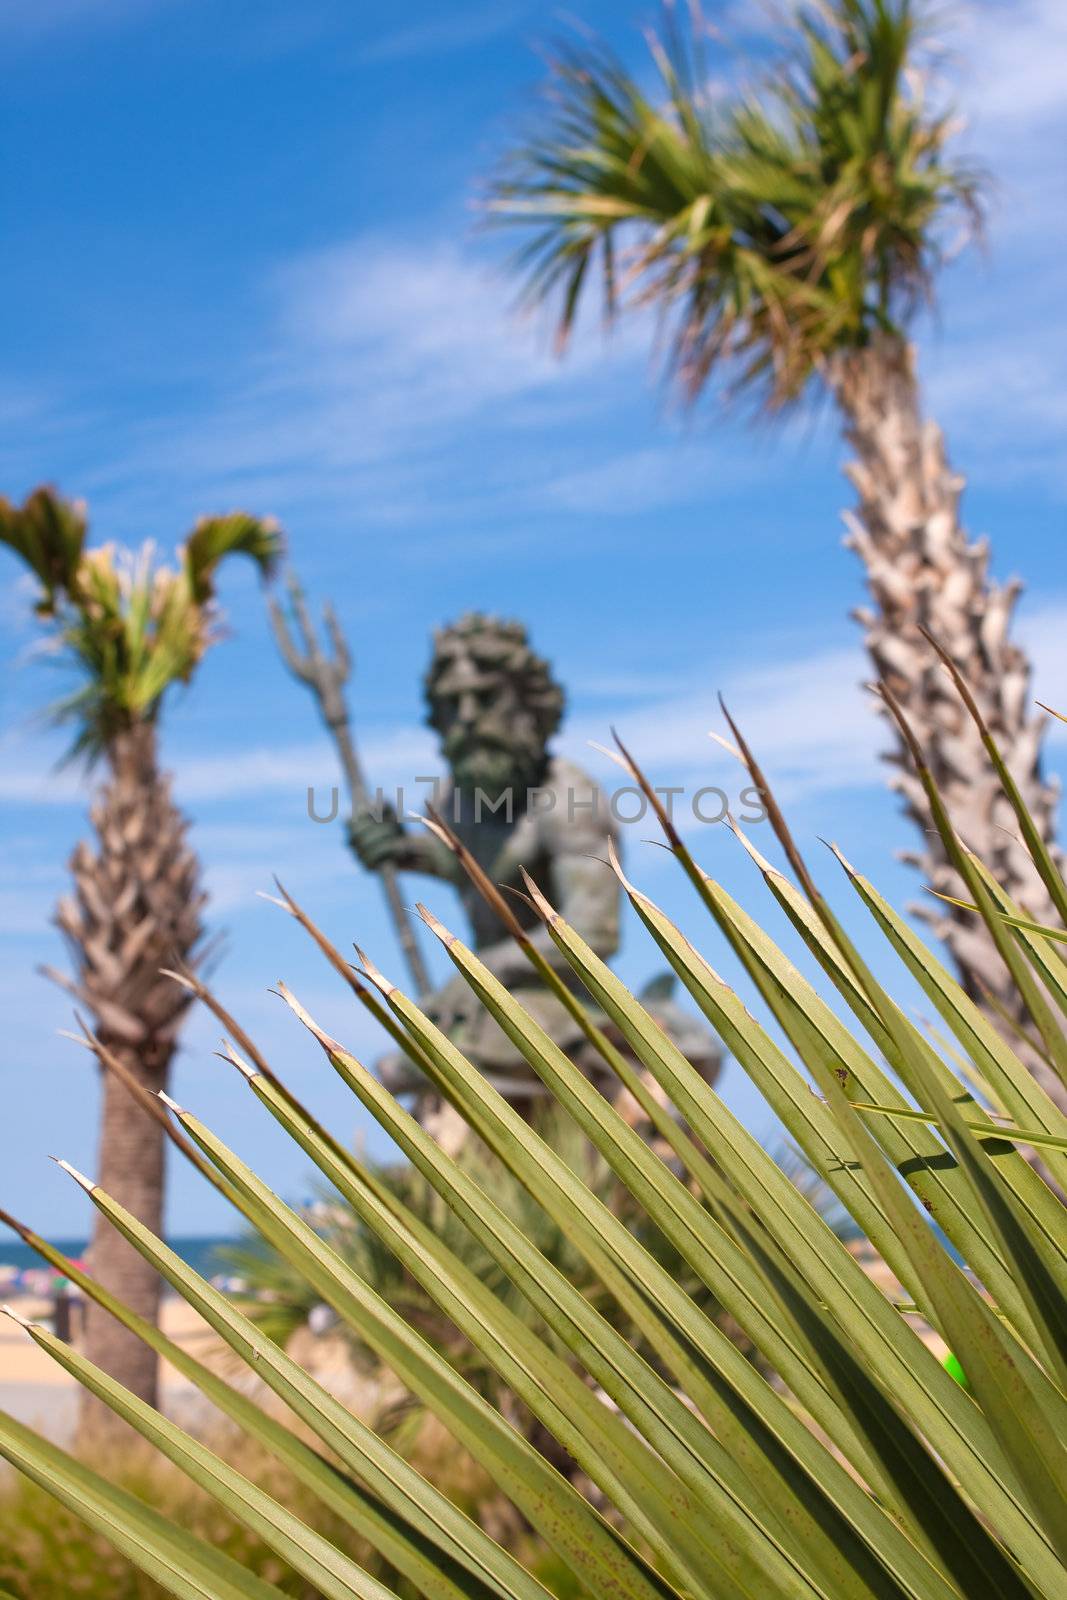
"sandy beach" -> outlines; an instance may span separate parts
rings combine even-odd
[[[22,1421],[38,1428],[58,1443],[67,1443],[74,1427],[78,1389],[73,1379],[41,1350],[16,1322],[5,1316],[0,1319],[0,1408]],[[164,1332],[184,1349],[212,1366],[220,1353],[220,1341],[194,1310],[175,1297],[165,1300],[161,1319]],[[161,1373],[166,1410],[174,1412],[195,1403],[196,1390],[166,1362]],[[20,1316],[48,1324],[53,1310],[50,1302],[23,1297],[9,1302]]]
[[[0,1409],[34,1427],[59,1444],[68,1445],[74,1433],[79,1386],[10,1317],[0,1317]],[[161,1328],[179,1347],[222,1374],[246,1387],[248,1376],[216,1334],[191,1307],[174,1295],[162,1303]],[[365,1403],[369,1385],[355,1376],[343,1338],[328,1334],[319,1338],[305,1332],[295,1335],[290,1352],[329,1390],[351,1403],[358,1393]],[[211,1410],[196,1388],[166,1361],[161,1366],[162,1401],[165,1412],[189,1426]],[[52,1302],[23,1296],[9,1302],[18,1315],[50,1325]]]

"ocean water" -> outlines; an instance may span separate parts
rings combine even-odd
[[[209,1278],[224,1269],[216,1254],[219,1249],[235,1242],[231,1237],[176,1236],[165,1241],[191,1267],[201,1275]],[[47,1266],[18,1236],[0,1236],[0,1267],[13,1266],[20,1271]],[[89,1245],[85,1238],[75,1239],[57,1239],[48,1241],[69,1258],[80,1262]]]

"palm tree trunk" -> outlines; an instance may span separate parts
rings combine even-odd
[[[191,996],[159,973],[160,967],[192,962],[202,933],[198,862],[186,842],[186,823],[171,799],[169,778],[159,775],[153,726],[143,723],[118,735],[108,750],[110,775],[91,812],[98,847],[79,844],[71,860],[75,894],[61,903],[56,916],[77,964],[76,993],[93,1014],[99,1037],[143,1087],[153,1094],[166,1087],[179,1027]],[[112,1073],[103,1074],[97,1182],[158,1235],[163,1229],[165,1134]],[[161,1282],[156,1274],[98,1213],[89,1252],[89,1268],[102,1284],[147,1320],[158,1320]],[[151,1405],[158,1400],[158,1361],[151,1351],[92,1303],[85,1314],[84,1349],[89,1358]],[[122,1427],[102,1403],[85,1394],[79,1424],[79,1442],[85,1444]]]
[[[161,1126],[136,1104],[114,1073],[103,1074],[96,1182],[157,1235],[163,1233],[165,1137]],[[83,1348],[88,1358],[149,1404],[158,1405],[158,1359],[150,1348],[90,1300],[85,1313]],[[104,1217],[96,1213],[89,1255],[89,1270],[109,1290],[149,1322],[158,1323],[161,1279]],[[103,1403],[86,1392],[80,1397],[79,1444],[96,1444],[122,1426]],[[151,1062],[144,1051],[127,1048],[119,1053],[124,1065],[153,1093],[166,1086],[171,1051]],[[116,1041],[106,1041],[114,1051]]]
[[[967,681],[1045,840],[1053,846],[1059,786],[1042,776],[1040,750],[1046,718],[1031,714],[1029,660],[1008,634],[1021,583],[996,584],[988,577],[989,544],[968,539],[958,517],[963,481],[947,464],[941,431],[922,415],[913,351],[901,338],[884,336],[866,348],[840,356],[829,381],[843,413],[846,437],[858,457],[845,469],[859,496],[858,508],[846,514],[847,542],[864,563],[873,605],[857,610],[875,672],[890,686],[911,721],[961,839],[990,867],[1005,890],[1035,919],[1058,926],[1056,911],[1019,837],[1016,819],[996,780],[972,719],[915,624],[922,624],[943,644]],[[1021,1026],[1027,1021],[1001,960],[979,919],[965,911],[918,908],[948,945],[966,990],[1004,1032],[998,1004]],[[906,856],[938,893],[960,896],[962,885],[945,857],[919,781],[897,737],[888,759],[897,769],[893,782],[922,836],[922,849]],[[1067,1108],[1067,1090],[1037,1053],[1023,1048],[1030,1069],[1061,1107]]]

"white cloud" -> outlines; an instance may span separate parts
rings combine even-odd
[[[1063,250],[1067,243],[1067,167],[1049,156],[1067,138],[1067,10],[1060,0],[974,0],[942,15],[941,36],[953,49],[947,65],[950,82],[970,126],[960,141],[991,173],[988,250],[983,260],[972,250],[966,262],[944,276],[942,319],[923,336],[923,369],[931,412],[946,427],[951,459],[976,481],[998,487],[1024,480],[1061,496],[1067,487],[1061,444],[1067,416],[1067,344],[1061,315]]]
[[[716,697],[720,691],[747,736],[791,796],[846,790],[885,782],[878,753],[886,744],[880,720],[862,687],[871,676],[858,631],[855,646],[746,664],[738,669],[718,673],[712,663],[679,685],[654,676],[593,678],[578,685],[586,708],[593,697],[603,706],[571,716],[565,726],[560,748],[582,765],[590,764],[589,741],[606,742],[610,722],[650,767],[686,778],[713,769],[729,772],[733,764],[707,739],[709,729],[726,732]],[[322,739],[298,744],[229,749],[216,755],[194,755],[172,746],[165,762],[176,774],[176,797],[183,806],[291,796],[303,816],[307,786],[314,786],[318,805],[327,807],[329,787],[339,781],[336,754],[328,741]],[[378,727],[362,737],[360,748],[365,769],[387,794],[397,783],[405,786],[407,804],[420,805],[423,792],[414,779],[442,770],[434,734],[421,727]],[[1015,632],[1034,663],[1033,697],[1067,709],[1067,598],[1054,598],[1025,610]],[[0,803],[84,804],[90,785],[71,771],[48,778],[45,749],[35,744],[9,741],[0,781]],[[198,824],[197,837],[203,853],[225,857],[268,854],[286,846],[295,837],[285,824],[260,818],[249,823],[214,821]],[[1067,743],[1067,726],[1055,723],[1050,735]]]
[[[448,15],[426,22],[409,25],[371,40],[359,54],[363,62],[385,62],[408,59],[427,54],[437,55],[454,52],[482,42],[510,28],[521,14],[524,7],[505,4],[498,0],[494,4],[460,10],[450,10]]]
[[[758,468],[754,451],[741,459],[725,460],[706,437],[693,444],[682,444],[675,440],[604,460],[553,478],[537,494],[546,502],[567,512],[598,516],[635,515],[699,499],[706,502],[724,487],[749,479]]]
[[[1015,633],[1030,655],[1033,666],[1032,697],[1067,715],[1067,600],[1050,599],[1028,610]],[[1054,719],[1049,727],[1049,739],[1058,744],[1067,744],[1067,725]]]
[[[1001,487],[1015,483],[1037,484],[1062,496],[1067,487],[1067,468],[1059,443],[1067,426],[1067,342],[1058,326],[1038,310],[1043,288],[1035,279],[1030,289],[1035,302],[1028,317],[997,322],[994,312],[995,295],[983,294],[981,302],[990,315],[925,351],[922,366],[927,410],[945,429],[949,458],[973,483]]]
[[[880,723],[860,687],[864,680],[864,656],[858,644],[855,650],[837,650],[773,662],[714,677],[710,668],[703,684],[614,717],[621,737],[642,765],[667,782],[720,784],[733,796],[746,781],[739,766],[708,737],[709,730],[728,734],[717,700],[718,690],[785,800],[866,787],[884,782],[876,755],[886,742]],[[603,721],[587,718],[567,726],[564,746],[573,759],[587,766],[592,759],[587,742],[608,743]]]
[[[1067,10],[1061,0],[983,0],[964,9],[959,18],[963,40],[962,59],[959,69],[962,91],[978,129],[995,130],[1005,136],[1036,129],[1050,120],[1062,121],[1064,113],[1064,84],[1067,79]],[[1011,156],[1010,144],[1003,153]]]
[[[71,766],[56,768],[57,746],[50,740],[21,738],[11,735],[0,740],[0,802],[38,806],[66,805],[79,801],[87,794],[85,775]]]
[[[710,668],[704,682],[604,719],[587,715],[569,722],[562,742],[567,754],[585,767],[598,760],[589,749],[589,741],[608,745],[606,720],[616,721],[621,737],[639,760],[665,782],[717,782],[736,794],[740,768],[707,737],[709,729],[729,736],[717,700],[718,691],[783,798],[789,801],[884,785],[887,777],[879,755],[892,742],[872,698],[862,687],[870,680],[870,667],[857,632],[856,646],[766,662],[714,677]],[[1032,698],[1067,712],[1067,599],[1053,599],[1025,613],[1014,631],[1033,664]],[[1067,744],[1067,725],[1053,721],[1048,738],[1057,745]]]
[[[268,280],[265,317],[245,361],[189,422],[167,417],[124,432],[126,454],[86,473],[85,483],[133,523],[195,482],[198,505],[240,499],[312,517],[359,505],[363,516],[383,529],[435,529],[434,550],[464,553],[472,521],[506,510],[650,511],[690,494],[714,494],[719,479],[710,456],[666,429],[649,449],[579,468],[559,438],[568,418],[610,413],[622,387],[647,389],[649,328],[626,320],[606,348],[588,319],[563,363],[553,357],[545,320],[522,323],[512,311],[512,287],[473,243],[459,244],[454,237],[361,235],[281,264]],[[1025,472],[1062,488],[1060,441],[1067,388],[1067,350],[1058,331],[1060,252],[1047,247],[1063,207],[1048,205],[1050,169],[1048,124],[1058,113],[1051,85],[1062,77],[1067,11],[1057,0],[988,1],[963,8],[954,78],[989,165],[1009,176],[994,215],[994,278],[954,277],[946,287],[946,335],[924,338],[933,409],[965,448],[998,436],[998,449],[956,450],[954,459],[984,478],[1011,479]],[[370,48],[396,55],[460,43],[508,24],[510,8],[476,7],[372,41]],[[731,35],[765,21],[759,1],[724,12]],[[757,440],[730,461],[731,477],[760,459]],[[703,447],[708,444],[710,407],[697,421]],[[470,461],[475,433],[482,459]]]
[[[325,740],[296,745],[259,747],[185,759],[180,751],[171,751],[168,762],[176,772],[176,795],[183,804],[284,793],[293,795],[303,806],[308,785],[321,791],[321,804],[326,804],[325,788],[339,781],[338,759],[332,746]],[[366,771],[385,787],[423,773],[432,773],[438,764],[432,735],[426,730],[417,728],[375,731],[360,740],[360,756]]]
[[[0,936],[7,938],[39,935],[48,924],[57,900],[67,887],[65,868],[62,861],[47,862],[35,860],[36,848],[34,841],[22,841],[23,848],[8,863],[0,878]]]
[[[22,0],[0,0],[0,27],[6,44],[32,41],[77,27],[109,26],[134,20],[159,8],[173,0],[37,0],[31,5],[24,4]]]
[[[936,353],[930,363],[934,374],[929,386],[935,411],[950,411],[955,418],[988,426],[991,406],[1012,415],[1016,428],[1023,423],[1044,427],[1060,428],[1067,425],[1067,350],[1058,348],[1054,337],[1039,348],[1037,340],[1023,348],[1008,338],[997,342],[995,335],[984,342],[953,342],[942,355]]]
[[[249,828],[245,840],[225,846],[209,830],[197,828],[194,840],[204,865],[204,884],[208,897],[207,915],[214,921],[238,911],[259,910],[258,896],[276,893],[272,874],[276,873],[287,884],[299,882],[301,896],[320,899],[332,892],[346,869],[355,870],[344,858],[344,848],[340,840],[334,837],[329,853],[308,851],[308,828]]]
[[[713,495],[720,478],[707,451],[711,405],[696,420],[702,448],[666,429],[648,449],[579,467],[559,439],[568,419],[610,413],[622,388],[647,389],[651,328],[626,318],[607,345],[596,334],[593,308],[562,363],[552,354],[547,319],[520,320],[513,310],[513,286],[478,244],[457,242],[464,226],[453,212],[450,237],[362,234],[280,264],[267,280],[264,318],[245,360],[192,420],[158,419],[124,433],[125,454],[86,472],[86,485],[134,521],[195,482],[198,505],[240,499],[314,517],[359,503],[365,517],[384,529],[434,527],[439,552],[474,520],[501,510],[650,511],[690,494]],[[998,450],[974,450],[972,470],[988,479],[1034,474],[1062,488],[1060,442],[1067,389],[1067,350],[1058,331],[1060,252],[1049,247],[1050,231],[1063,237],[1062,206],[1049,205],[1050,165],[1046,155],[1064,68],[1067,9],[1056,0],[964,6],[951,33],[958,52],[951,71],[980,152],[1005,182],[993,215],[994,277],[973,271],[946,284],[945,330],[924,339],[933,408],[966,447],[997,432]],[[476,7],[395,32],[367,47],[387,56],[454,47],[514,23],[511,8]],[[760,3],[726,13],[731,39],[754,24],[767,21]],[[732,477],[760,459],[756,439],[729,463]],[[52,0],[52,9],[93,9],[86,0]],[[483,458],[472,465],[470,441],[477,431]]]
[[[175,773],[175,795],[181,805],[289,794],[303,804],[309,784],[323,790],[338,781],[338,761],[333,747],[325,739],[298,744],[261,746],[227,750],[214,755],[189,754],[173,744],[164,749],[163,767]],[[54,768],[55,748],[50,742],[10,737],[0,747],[7,754],[0,775],[0,803],[42,805],[84,804],[92,790],[103,780],[103,773],[86,774],[80,767]],[[433,737],[424,729],[376,731],[361,741],[360,754],[368,770],[385,786],[437,769]]]
[[[126,435],[128,450],[86,477],[91,494],[106,496],[132,524],[136,512],[195,481],[198,506],[240,499],[306,515],[361,507],[361,515],[379,525],[440,525],[537,500],[544,471],[537,429],[565,424],[569,416],[599,410],[638,350],[644,367],[646,342],[636,326],[609,340],[582,337],[564,362],[555,359],[544,322],[524,322],[514,313],[512,287],[473,247],[432,240],[413,243],[367,235],[292,260],[269,278],[269,322],[244,367],[215,404],[189,421],[153,421]]]
[[[278,273],[281,343],[300,348],[319,380],[372,401],[376,439],[384,426],[406,435],[437,423],[463,421],[504,399],[564,388],[591,371],[600,374],[606,353],[597,340],[579,339],[563,363],[552,352],[545,323],[520,319],[513,309],[514,286],[471,248],[445,241],[409,243],[383,237],[363,236],[293,262]],[[613,341],[606,355],[631,354],[633,341]]]

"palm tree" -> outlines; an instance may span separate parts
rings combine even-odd
[[[85,508],[40,487],[18,508],[0,498],[0,541],[16,550],[40,583],[37,614],[52,630],[84,682],[54,713],[76,729],[72,755],[107,764],[107,777],[90,810],[96,844],[79,843],[70,861],[74,893],[59,904],[56,918],[72,956],[76,976],[60,980],[92,1015],[100,1042],[145,1090],[164,1090],[190,993],[160,974],[160,967],[195,966],[204,956],[200,871],[183,819],[158,764],[157,721],[169,687],[189,680],[218,630],[213,586],[218,565],[230,553],[247,553],[268,574],[279,554],[280,537],[273,525],[240,513],[200,521],[180,551],[176,570],[156,563],[150,545],[134,557],[108,545],[87,551]],[[156,1231],[163,1227],[164,1135],[113,1073],[106,1073],[102,1086],[98,1173],[103,1184],[114,1186],[128,1208]],[[85,1346],[94,1361],[152,1404],[157,1398],[157,1357],[108,1315],[89,1307]],[[154,1323],[158,1314],[159,1278],[112,1228],[97,1226],[90,1249],[92,1272],[105,1286]],[[91,1400],[82,1418],[83,1434],[105,1418],[107,1410]]]
[[[924,101],[917,65],[921,41],[919,8],[909,0],[824,0],[795,12],[782,55],[759,92],[709,98],[699,27],[687,30],[670,14],[651,47],[663,92],[651,100],[631,75],[595,42],[562,52],[553,62],[545,124],[507,154],[489,189],[490,215],[526,233],[516,264],[527,303],[558,305],[558,343],[565,345],[593,273],[600,275],[606,311],[652,309],[666,333],[671,375],[690,403],[721,373],[729,396],[748,393],[765,412],[780,413],[820,389],[834,401],[856,460],[846,469],[859,497],[845,540],[864,562],[872,603],[858,612],[874,668],[905,708],[963,837],[1031,916],[1054,924],[1055,914],[985,760],[980,738],[918,627],[940,639],[970,685],[1047,842],[1053,840],[1057,789],[1042,777],[1039,752],[1044,722],[1030,713],[1028,659],[1008,634],[1019,585],[991,582],[986,543],[969,540],[958,516],[962,479],[948,466],[940,430],[923,413],[908,329],[917,310],[929,302],[955,224],[972,233],[981,222],[982,180],[950,153],[953,119]],[[965,910],[947,907],[936,920],[970,993],[1000,1018],[1018,1015],[1011,983],[990,940]],[[934,891],[957,896],[960,888],[932,827],[924,795],[898,741],[889,759],[923,846],[912,858]],[[1032,1068],[1063,1105],[1063,1087],[1036,1055]]]

